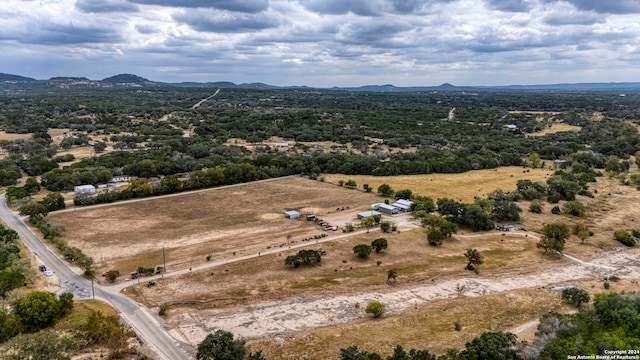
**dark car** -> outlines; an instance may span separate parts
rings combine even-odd
[[[41,272],[45,272],[47,270],[45,265],[39,265],[39,269]]]

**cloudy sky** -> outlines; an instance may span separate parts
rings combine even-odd
[[[45,79],[55,76],[83,76],[96,80],[120,73],[132,73],[157,81],[208,81],[263,82],[276,85],[349,86],[392,83],[399,86],[452,84],[471,85],[542,84],[565,82],[611,82],[640,81],[640,0],[2,0],[0,11],[0,72]]]

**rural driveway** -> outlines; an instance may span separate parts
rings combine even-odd
[[[184,349],[179,346],[150,314],[147,310],[127,297],[115,292],[92,283],[75,272],[56,256],[26,225],[20,217],[6,206],[6,194],[1,194],[0,199],[0,217],[8,226],[16,231],[24,243],[34,254],[38,261],[56,274],[60,282],[60,286],[63,291],[72,293],[75,299],[88,299],[92,297],[92,286],[95,293],[95,298],[110,304],[119,311],[124,319],[134,330],[140,339],[156,353],[158,359],[176,360],[193,358],[194,349],[189,346],[183,345]]]

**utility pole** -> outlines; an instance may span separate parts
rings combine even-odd
[[[166,260],[165,249],[164,247],[162,248],[163,254],[163,269],[161,274],[161,278],[165,277],[164,276],[164,272],[166,271]]]
[[[94,280],[93,276],[91,276],[91,280],[92,296],[93,300],[95,300],[94,284]]]

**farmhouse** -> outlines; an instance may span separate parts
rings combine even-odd
[[[400,211],[407,212],[409,212],[412,204],[413,204],[413,202],[409,200],[400,199],[391,205],[396,208]]]
[[[91,185],[80,185],[74,187],[74,192],[77,194],[92,194],[96,192],[96,190],[95,186]]]
[[[393,215],[398,214],[398,209],[395,207],[391,205],[385,204],[378,204],[377,211],[389,215]]]
[[[286,211],[285,214],[289,219],[298,219],[300,218],[300,214],[299,212],[294,210],[289,210],[291,211]]]
[[[357,214],[357,219],[360,220],[367,217],[376,216],[381,216],[382,214],[381,212],[375,211],[367,211],[365,212],[361,212]]]
[[[518,127],[514,124],[506,124],[508,125],[504,125],[503,128],[505,130],[516,130],[517,128]]]

